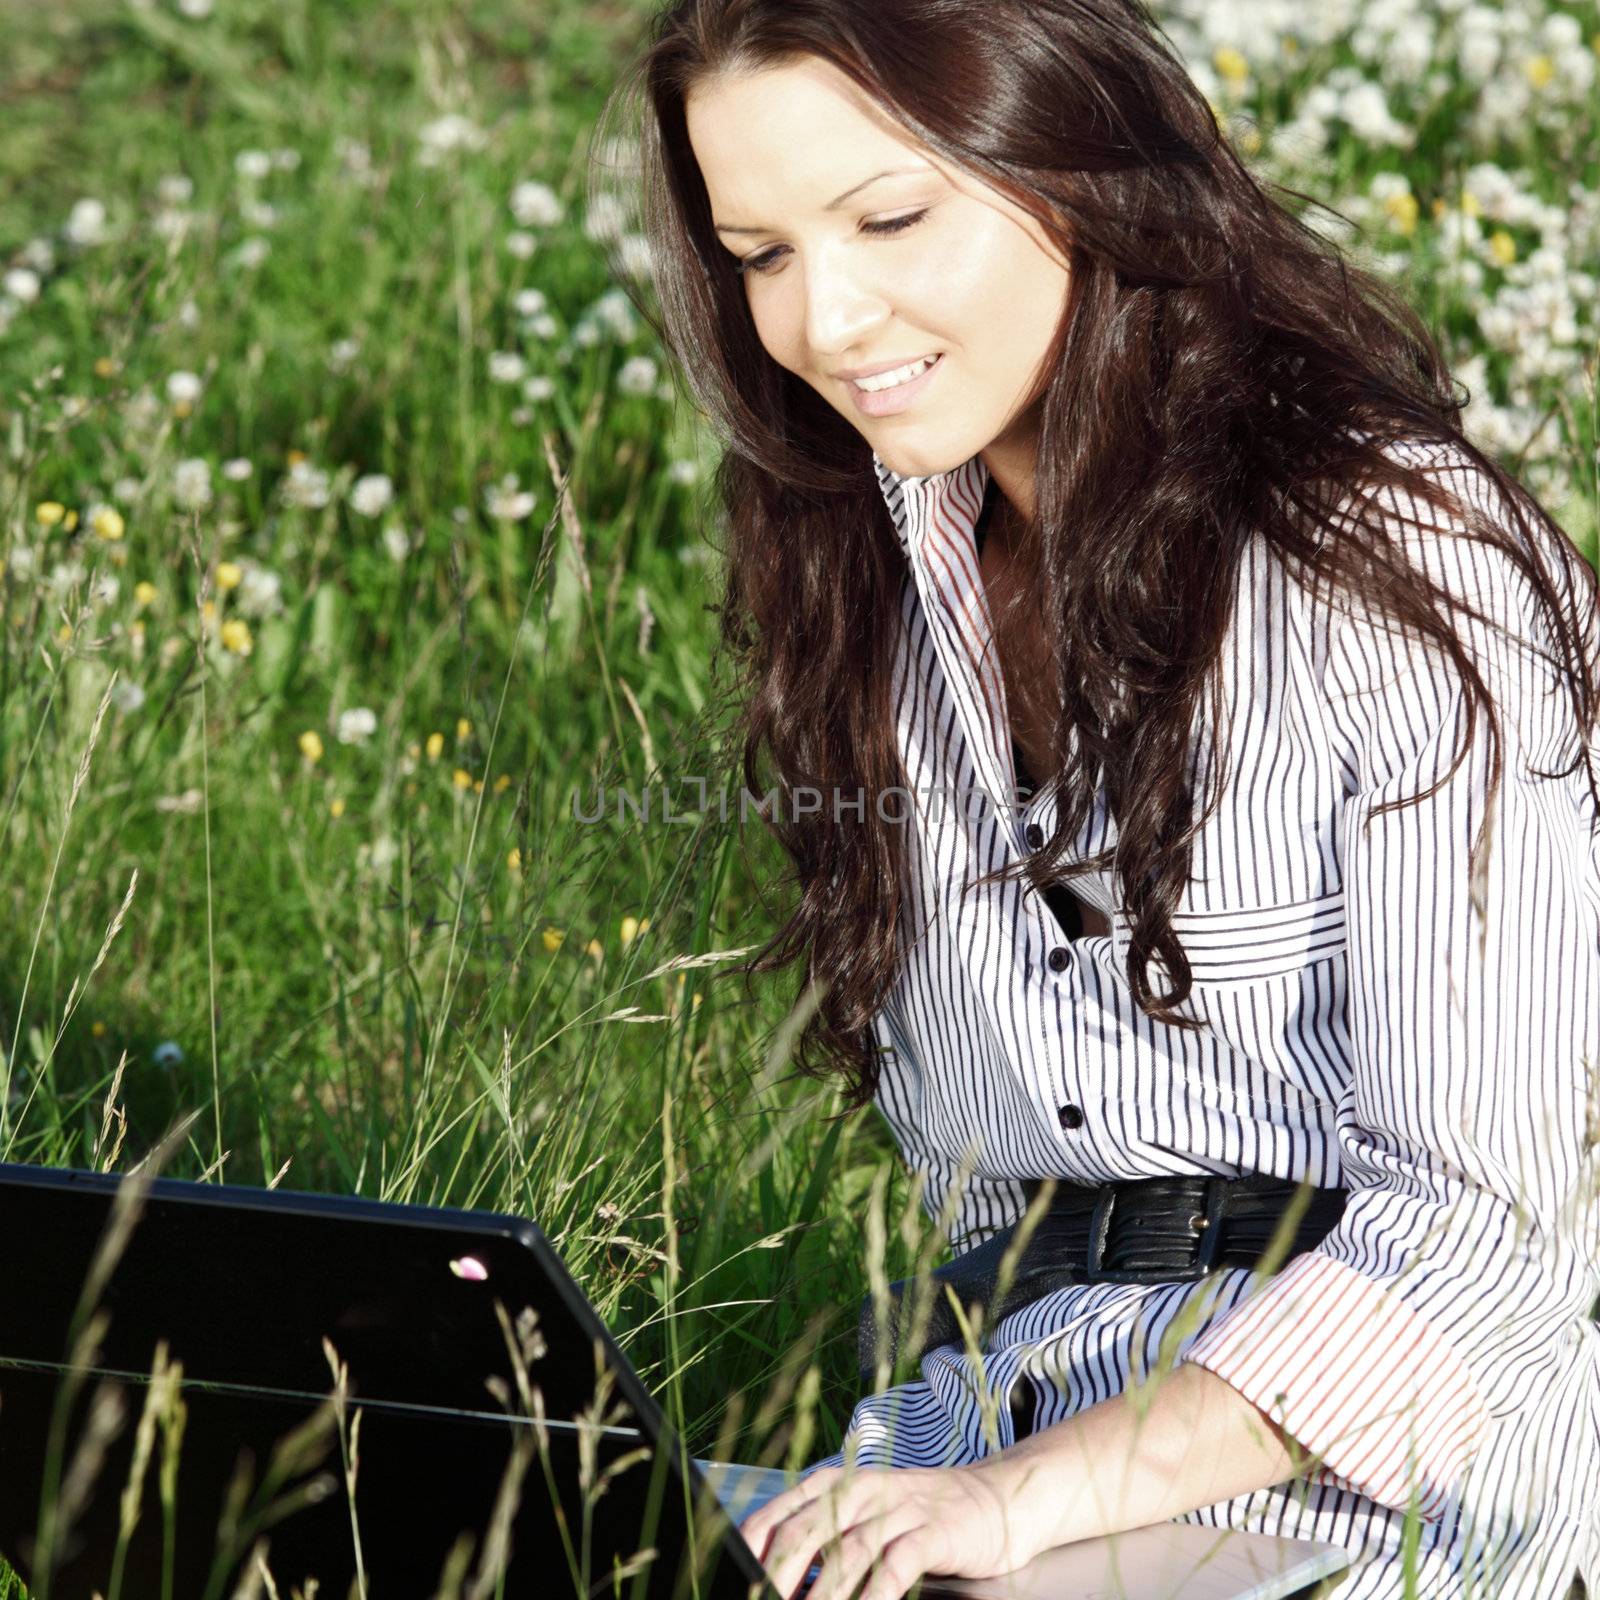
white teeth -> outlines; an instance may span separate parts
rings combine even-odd
[[[931,356],[922,358],[906,366],[866,378],[851,380],[864,392],[876,392],[897,386],[918,376],[930,366],[938,357]]]

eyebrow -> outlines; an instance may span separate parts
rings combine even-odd
[[[858,192],[886,177],[923,172],[931,172],[935,169],[925,164],[888,169],[864,180],[831,201],[824,209],[833,211]],[[720,233],[741,234],[753,234],[777,231],[769,225],[757,226],[739,226],[714,223],[714,230]]]

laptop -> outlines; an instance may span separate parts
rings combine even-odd
[[[109,1175],[0,1163],[0,1555],[55,1600],[97,1594],[199,1600],[249,1593],[333,1597],[615,1596],[622,1600],[776,1600],[736,1522],[785,1486],[779,1471],[692,1459],[539,1227],[517,1216],[166,1179],[128,1181]],[[1061,1547],[1002,1580],[927,1580],[921,1593],[1011,1599],[1280,1600],[1339,1574],[1348,1556],[1336,1546],[1172,1523]],[[152,1383],[159,1348],[183,1370]],[[334,1405],[335,1362],[343,1364],[343,1412]],[[89,1297],[102,1320],[83,1320]]]

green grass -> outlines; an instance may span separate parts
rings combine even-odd
[[[0,1156],[79,1166],[129,1162],[186,1111],[199,1110],[174,1173],[518,1212],[538,1219],[696,1451],[812,1459],[836,1446],[856,1395],[853,1309],[866,1287],[862,1214],[880,1184],[892,1276],[913,1256],[906,1183],[874,1115],[830,1121],[834,1097],[786,1071],[779,1042],[791,982],[744,995],[706,976],[772,927],[762,899],[783,867],[765,839],[709,812],[686,824],[577,825],[571,794],[695,773],[737,792],[725,705],[711,676],[714,526],[703,488],[711,446],[665,371],[617,384],[630,358],[661,359],[646,332],[616,325],[604,255],[580,226],[584,137],[649,7],[428,0],[240,0],[207,19],[99,0],[42,8],[0,0],[9,59],[0,67],[0,266],[35,260],[41,289],[0,338],[0,836],[8,863],[0,978]],[[1516,349],[1483,333],[1484,308],[1509,275],[1487,243],[1455,244],[1432,207],[1460,208],[1462,172],[1481,159],[1523,165],[1547,201],[1600,183],[1592,112],[1476,150],[1457,131],[1471,93],[1458,85],[1418,123],[1403,155],[1344,133],[1300,186],[1333,204],[1367,199],[1374,175],[1404,172],[1421,220],[1373,203],[1371,242],[1423,304],[1456,361],[1479,360],[1494,403],[1550,419],[1520,464],[1592,554],[1596,530],[1593,320],[1583,383],[1519,371]],[[758,1437],[747,1421],[797,1341],[818,1338],[815,1431]],[[1229,111],[1268,134],[1350,51],[1341,44],[1250,83]],[[567,209],[519,256],[509,199],[523,180],[548,182]],[[470,118],[482,140],[420,163],[419,130],[450,112]],[[331,477],[326,505],[287,505],[280,490],[296,454]],[[60,231],[82,196],[105,204],[106,240],[75,246]],[[393,508],[368,518],[347,503],[349,483],[368,473],[393,481]],[[491,515],[485,498],[510,473],[537,498],[526,521]],[[495,352],[517,352],[548,396],[491,377]],[[211,503],[183,506],[175,469],[208,462]],[[1482,288],[1452,287],[1445,267],[1464,252],[1487,264]],[[342,744],[337,719],[358,706],[376,714],[370,737]],[[551,457],[569,480],[576,535],[556,517]],[[294,152],[256,179],[237,170],[241,151]],[[549,329],[528,329],[517,295],[544,294]],[[168,396],[177,371],[203,381],[192,407]],[[120,538],[87,526],[99,503],[118,508]],[[1505,236],[1524,258],[1537,230],[1511,223]],[[732,1395],[745,1420],[718,1441]]]

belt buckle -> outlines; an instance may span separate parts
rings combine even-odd
[[[1203,1211],[1191,1214],[1190,1224],[1195,1233],[1196,1247],[1193,1263],[1189,1267],[1163,1272],[1161,1281],[1192,1281],[1205,1277],[1213,1268],[1221,1252],[1222,1223],[1227,1212],[1232,1183],[1226,1177],[1212,1176],[1204,1180]],[[1101,1271],[1116,1196],[1116,1184],[1107,1182],[1101,1184],[1091,1216],[1086,1257],[1086,1282],[1147,1282],[1150,1276],[1147,1271]]]
[[[1222,1226],[1232,1189],[1231,1180],[1217,1175],[1206,1179],[1204,1197],[1204,1211],[1199,1224],[1200,1230],[1195,1262],[1196,1276],[1203,1276],[1213,1268],[1220,1254]]]

